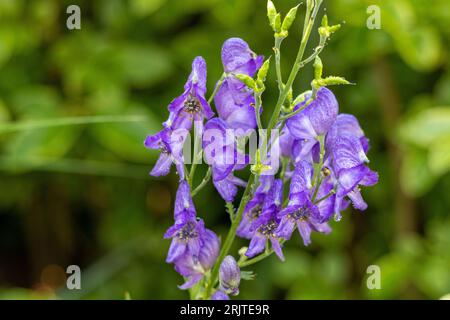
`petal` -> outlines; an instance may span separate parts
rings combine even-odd
[[[279,237],[281,237],[287,240],[289,240],[292,235],[293,232],[295,227],[295,223],[293,219],[291,219],[288,215],[284,215],[277,229],[276,234]]]
[[[185,85],[185,90],[188,90],[191,86],[192,85],[196,86],[199,90],[201,95],[204,95],[206,91],[207,72],[207,68],[205,60],[200,56],[197,56],[193,61],[192,66],[192,70],[188,80],[186,84]]]
[[[184,241],[180,241],[176,238],[174,238],[171,243],[166,260],[167,263],[171,263],[173,262],[180,257],[186,252],[186,244]]]
[[[251,258],[264,251],[265,250],[266,242],[267,238],[259,234],[255,234],[253,238],[251,240],[248,248],[245,254],[248,258]]]
[[[297,222],[297,226],[300,234],[303,240],[305,246],[307,246],[311,243],[311,239],[310,238],[312,229],[311,228],[308,222],[303,220],[298,220]]]
[[[270,239],[272,246],[272,247],[274,251],[281,261],[283,261],[285,260],[278,238],[275,238],[271,237]]]
[[[350,199],[354,207],[355,208],[359,210],[363,210],[367,209],[367,205],[365,201],[363,199],[359,190],[355,189],[350,192],[347,195]]]
[[[180,288],[178,289],[185,290],[190,288],[193,286],[201,280],[203,276],[201,273],[197,273],[199,274],[195,274],[189,277],[188,277],[187,281],[183,284],[177,287]]]
[[[238,190],[236,186],[231,182],[227,179],[219,180],[221,181],[215,181],[213,178],[213,183],[216,189],[224,200],[228,202],[232,202]]]
[[[170,171],[170,168],[172,164],[172,160],[170,156],[166,154],[162,153],[157,161],[150,174],[151,175],[155,177],[163,176],[167,175]]]
[[[195,213],[196,213],[194,204],[192,199],[191,194],[190,188],[188,182],[184,180],[185,181],[181,181],[179,187],[177,191],[174,208],[174,216],[176,221],[187,221],[195,218]]]

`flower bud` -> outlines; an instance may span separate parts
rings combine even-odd
[[[283,21],[281,28],[282,32],[287,32],[290,28],[294,21],[296,17],[297,10],[299,6],[298,4],[296,7],[290,9],[290,10],[286,15]]]
[[[262,82],[264,82],[266,78],[269,69],[270,63],[270,58],[263,63],[263,64],[259,70],[257,75],[257,79]]]
[[[267,14],[269,22],[270,25],[275,32],[277,32],[276,28],[277,22],[276,23],[277,18],[279,21],[280,18],[278,13],[278,18],[277,17],[277,12],[275,7],[272,1],[270,0],[268,0],[267,5]]]
[[[235,77],[242,82],[248,87],[254,90],[256,89],[256,84],[255,80],[251,77],[245,74],[233,74],[234,76]]]
[[[319,56],[316,56],[313,66],[314,70],[314,77],[317,81],[318,80],[322,78],[323,65],[321,60]]]
[[[236,261],[232,256],[229,255],[224,258],[220,267],[219,274],[220,283],[221,287],[226,293],[236,295],[239,293],[239,287],[241,276],[239,267]]]

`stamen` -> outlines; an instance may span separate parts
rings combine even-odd
[[[201,105],[199,100],[195,97],[191,95],[189,95],[184,104],[184,111],[186,111],[188,113],[192,114],[200,112],[201,108]]]

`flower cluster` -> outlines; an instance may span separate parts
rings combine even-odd
[[[312,90],[301,93],[297,98],[292,99],[292,82],[298,69],[293,68],[294,75],[284,84],[281,78],[281,73],[277,72],[280,96],[266,131],[261,127],[262,95],[269,62],[253,52],[244,40],[237,38],[228,39],[223,45],[221,55],[224,72],[209,99],[205,99],[207,75],[206,63],[202,57],[196,57],[182,94],[168,105],[169,117],[159,133],[146,137],[145,146],[151,149],[159,149],[161,154],[150,175],[159,176],[168,174],[173,163],[180,178],[174,209],[174,224],[166,231],[165,238],[173,238],[166,261],[173,264],[176,271],[187,280],[180,288],[190,289],[196,298],[213,299],[229,299],[229,295],[238,295],[241,278],[245,279],[247,273],[239,269],[260,260],[255,256],[274,253],[284,261],[282,246],[297,229],[305,245],[310,245],[312,232],[331,233],[330,220],[340,221],[342,211],[352,204],[355,209],[364,210],[368,207],[361,195],[360,187],[375,185],[379,176],[367,166],[369,143],[355,116],[339,113],[339,105],[334,94],[326,86],[349,83],[341,77],[322,78],[322,64],[318,56],[324,42],[339,26],[328,26],[326,15],[319,30],[321,45],[307,61],[314,61],[315,78],[312,82]],[[232,225],[231,230],[221,249],[218,236],[204,226],[203,220],[197,217],[192,197],[210,180],[226,203]],[[200,152],[208,165],[208,170],[200,185],[192,189],[196,163],[191,164],[189,173],[183,149],[194,123],[194,162]],[[297,8],[293,8],[286,17],[290,21],[281,23],[273,5],[269,0],[268,13],[270,23],[275,32],[277,67],[279,71],[279,47],[295,17]],[[235,236],[250,240],[247,248],[241,249],[238,262],[228,253]],[[247,140],[257,127],[257,150],[245,153]],[[236,176],[251,163],[250,177],[247,182]],[[306,3],[310,14],[316,14],[321,1],[312,1]],[[237,209],[233,204],[239,187],[246,187]],[[217,113],[216,117],[210,106],[213,100]],[[272,130],[279,133],[272,137]],[[273,157],[278,161],[274,166]]]

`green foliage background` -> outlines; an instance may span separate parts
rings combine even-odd
[[[166,105],[180,92],[194,57],[201,54],[208,63],[209,93],[222,72],[220,49],[224,39],[235,36],[244,38],[257,53],[271,56],[273,43],[263,0],[151,0],[41,1],[1,0],[0,5],[0,299],[18,298],[123,299],[126,291],[135,299],[187,298],[187,293],[176,288],[183,280],[164,260],[170,242],[162,239],[163,232],[172,222],[172,207],[178,179],[174,173],[162,180],[147,176],[158,154],[142,147],[146,134],[155,133],[167,115]],[[371,141],[371,167],[380,173],[380,184],[362,192],[370,207],[364,214],[348,209],[341,222],[332,224],[333,232],[327,236],[314,234],[312,246],[304,248],[297,234],[285,247],[285,264],[272,257],[255,266],[256,280],[243,282],[239,298],[323,299],[378,298],[438,298],[450,292],[450,108],[449,38],[450,3],[446,0],[398,0],[392,1],[324,0],[330,23],[345,22],[342,29],[334,35],[322,55],[325,74],[345,76],[357,86],[334,88],[342,112],[356,114]],[[223,202],[210,185],[195,199],[197,210],[208,226],[224,236],[228,226]],[[29,131],[13,123],[90,115],[139,116],[135,121],[35,128]],[[298,19],[282,50],[283,73],[287,74],[297,51],[301,29]],[[72,263],[82,267],[82,291],[64,291],[66,267]],[[66,27],[66,7],[71,4],[81,5],[82,29],[70,31]],[[381,290],[368,290],[366,286],[366,268],[373,263],[381,267]],[[381,30],[370,30],[366,28],[367,6],[377,4],[381,9]],[[273,69],[264,98],[265,122],[277,95]],[[294,87],[297,92],[305,91],[312,76],[311,67],[306,67]],[[275,5],[284,12],[298,3],[289,0],[278,0]],[[315,32],[308,53],[318,40]]]

